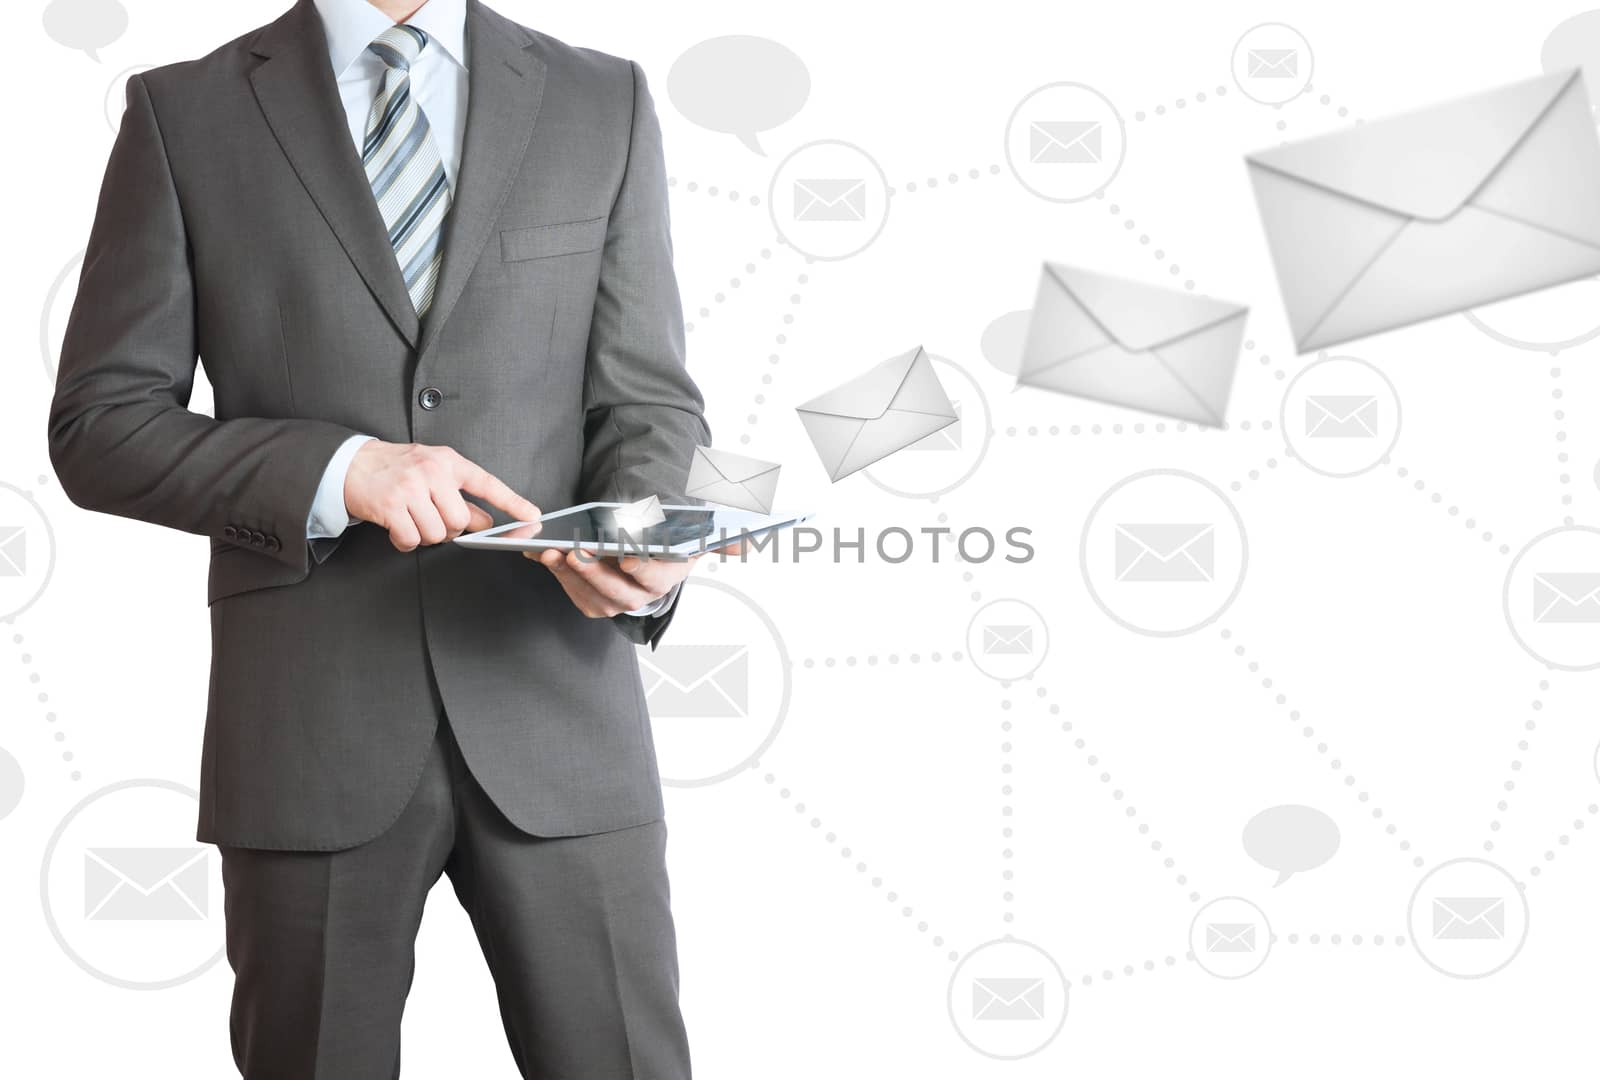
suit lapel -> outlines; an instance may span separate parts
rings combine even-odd
[[[363,279],[402,337],[415,347],[419,339],[420,325],[358,153],[351,138],[329,58],[321,20],[311,0],[299,0],[293,8],[262,30],[251,50],[266,59],[249,74],[258,104],[289,162]]]
[[[542,98],[547,65],[526,48],[534,40],[524,29],[475,0],[468,0],[465,32],[468,69],[468,113],[456,186],[444,227],[442,266],[434,298],[423,324],[419,354],[427,352],[454,307],[490,235],[527,151]]]

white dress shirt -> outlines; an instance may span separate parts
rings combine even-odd
[[[410,67],[410,92],[427,119],[453,196],[456,189],[468,108],[468,84],[465,25],[466,0],[427,0],[406,22],[428,34],[429,42]],[[323,24],[331,64],[355,149],[358,154],[365,141],[367,119],[387,69],[382,59],[367,50],[372,40],[395,24],[368,0],[313,0]],[[345,478],[358,448],[374,436],[356,435],[346,440],[334,454],[321,479],[307,520],[307,540],[336,537],[359,520],[349,515],[344,500]],[[677,589],[629,615],[649,615],[658,612],[675,597]]]

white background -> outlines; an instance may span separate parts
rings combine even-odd
[[[795,664],[794,700],[781,736],[755,768],[718,785],[669,791],[670,855],[686,1011],[699,1077],[726,1078],[1239,1075],[1574,1076],[1591,1053],[1600,929],[1594,675],[1547,671],[1512,640],[1499,595],[1512,554],[1541,531],[1597,518],[1594,343],[1554,357],[1497,344],[1459,315],[1340,348],[1389,374],[1406,413],[1390,464],[1350,480],[1316,476],[1285,457],[1276,417],[1295,359],[1240,159],[1245,151],[1538,73],[1541,41],[1581,4],[1358,3],[1038,5],[500,2],[499,11],[568,41],[639,59],[651,77],[665,132],[692,369],[707,393],[719,445],[786,463],[780,502],[817,509],[837,526],[1031,525],[1035,563],[724,567],[716,572],[774,616]],[[50,480],[43,425],[50,393],[37,337],[45,290],[86,238],[111,133],[101,112],[108,82],[122,67],[194,57],[278,14],[281,4],[129,1],[130,29],[94,61],[47,38],[35,2],[11,11],[8,92],[7,417],[0,429],[0,479],[35,491],[59,542],[54,578],[40,602],[0,633],[0,745],[21,761],[29,785],[19,808],[0,823],[2,1071],[21,1076],[229,1076],[227,965],[165,992],[115,989],[76,968],[45,930],[38,879],[46,838],[78,799],[126,777],[197,782],[208,651],[204,540],[77,511]],[[1029,305],[1045,257],[1155,281],[1172,262],[1203,291],[1253,307],[1227,432],[1153,432],[1153,419],[1045,393],[1017,392],[979,353],[980,332],[997,315]],[[1215,625],[1186,638],[1148,639],[1116,626],[1089,600],[1076,561],[1087,509],[1124,475],[1169,466],[1198,472],[1229,493],[1249,530],[1250,563],[1241,596]],[[935,503],[893,497],[861,477],[829,486],[791,406],[918,342],[976,375],[992,405],[997,436],[975,477]],[[406,1076],[512,1076],[489,978],[465,917],[443,887],[426,918],[405,1029]],[[772,168],[791,147],[828,137],[867,147],[899,191],[883,235],[859,257],[811,266],[776,242],[764,202]],[[1001,135],[1011,108],[1036,85],[1066,79],[1096,86],[1128,120],[1128,158],[1106,198],[1065,206],[1034,198],[1005,170]],[[1523,953],[1490,979],[1452,981],[1403,945],[1407,899],[1428,865],[1485,853],[1526,885],[1532,928]],[[1048,949],[1075,985],[1065,1029],[1043,1053],[1020,1062],[990,1061],[960,1042],[945,1009],[954,956],[1009,932]],[[695,41],[729,32],[774,36],[808,61],[813,93],[796,119],[762,136],[766,159],[679,116],[664,91],[671,61]],[[1027,597],[1049,620],[1051,653],[1031,681],[1005,688],[953,657],[978,606],[1003,596]],[[1185,957],[1192,892],[1260,903],[1279,938],[1263,968],[1239,981],[1214,980]],[[1228,57],[1238,35],[1265,19],[1293,23],[1316,50],[1315,89],[1280,110],[1254,104],[1233,88]],[[1245,820],[1276,803],[1312,804],[1337,819],[1344,845],[1333,860],[1278,887],[1238,841]]]

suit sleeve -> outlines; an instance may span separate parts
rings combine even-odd
[[[155,110],[142,75],[127,80],[125,114],[105,171],[76,296],[65,333],[48,427],[49,454],[65,491],[76,505],[232,542],[303,571],[309,570],[306,525],[321,477],[339,446],[356,432],[336,424],[311,419],[211,418],[188,410],[198,352],[193,267],[184,218]]]
[[[666,178],[660,128],[645,77],[637,63],[630,63],[635,96],[628,159],[609,220],[589,340],[585,387],[585,443],[581,493],[587,501],[634,501],[655,494],[665,502],[681,502],[694,446],[710,444],[702,395],[686,371],[683,317],[673,265]],[[617,624],[633,641],[656,643],[676,608],[676,603],[649,617],[617,616]]]

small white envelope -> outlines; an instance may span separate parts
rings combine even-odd
[[[1251,923],[1207,923],[1206,951],[1216,953],[1247,953],[1254,952],[1256,947],[1255,925]]]
[[[793,215],[796,221],[863,221],[866,217],[866,186],[864,180],[853,178],[796,179],[793,184]]]
[[[1017,385],[1046,389],[1213,426],[1223,425],[1248,309],[1237,304],[1171,290],[1055,263],[1045,263],[1027,334]]]
[[[194,921],[208,918],[209,848],[87,848],[84,853],[84,918],[93,921]]]
[[[1127,582],[1211,582],[1215,575],[1215,529],[1211,524],[1129,523],[1117,525],[1114,536],[1114,557],[1116,580]]]
[[[646,528],[665,522],[665,515],[657,496],[652,495],[643,500],[618,507],[613,512],[614,521],[619,529],[634,533],[642,533]]]
[[[9,525],[0,525],[0,577],[19,577],[25,575],[27,531],[23,526]]]
[[[975,1020],[1041,1020],[1045,1014],[1045,982],[1038,978],[1002,978],[991,977],[973,979],[972,1013]]]
[[[1433,938],[1443,940],[1502,940],[1505,935],[1505,900],[1500,897],[1435,897],[1432,904]]]
[[[647,707],[652,718],[741,718],[747,716],[749,683],[749,647],[744,645],[685,645],[663,644],[652,652],[640,648],[639,659]]]
[[[1305,432],[1309,438],[1374,438],[1378,433],[1378,398],[1368,395],[1308,395],[1305,402]]]
[[[1533,574],[1534,608],[1534,622],[1541,624],[1559,624],[1568,623],[1589,624],[1600,623],[1600,573],[1586,572],[1545,572]]]
[[[1292,48],[1262,49],[1247,50],[1247,78],[1283,78],[1288,79],[1298,77],[1298,51]]]
[[[1096,121],[1062,120],[1036,120],[1029,124],[1029,162],[1040,164],[1096,164],[1102,161],[1102,124]]]
[[[1595,274],[1600,268],[1600,146],[1581,75],[1575,70],[1535,78],[1474,96],[1262,151],[1246,159],[1296,347],[1306,352]]]
[[[770,514],[780,474],[780,465],[706,447],[696,447],[691,461],[686,487],[686,495],[729,507]]]
[[[796,410],[833,482],[842,479],[954,423],[959,419],[924,350],[919,346],[879,364],[857,378],[799,406]]]

